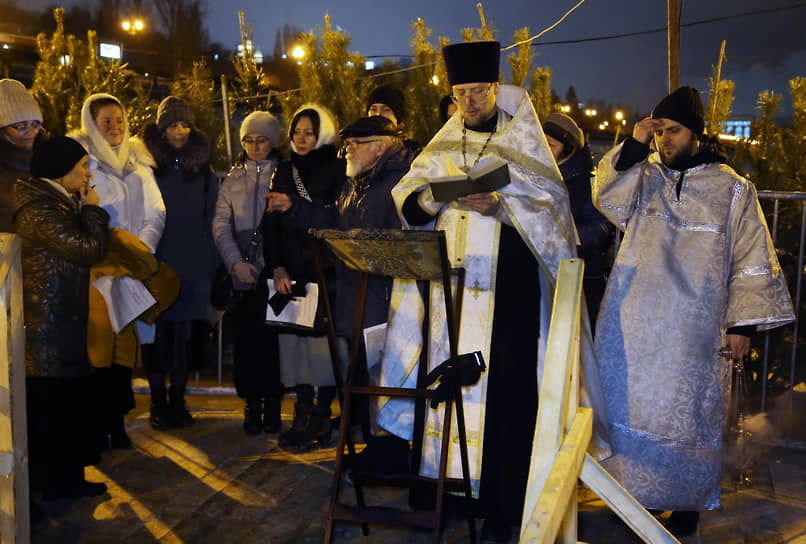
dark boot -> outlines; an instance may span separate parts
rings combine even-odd
[[[183,393],[174,392],[173,386],[169,393],[169,410],[172,416],[177,423],[178,426],[183,427],[192,426],[195,422],[186,405]]]
[[[259,398],[255,398],[253,399],[247,399],[244,411],[244,419],[243,428],[247,435],[256,435],[261,433],[261,403]]]
[[[700,515],[698,511],[673,511],[668,520],[668,529],[677,537],[686,537],[696,533]]]
[[[331,411],[329,407],[325,408],[321,408],[317,405],[310,407],[310,415],[307,428],[298,437],[298,441],[307,446],[317,442],[321,447],[325,446],[329,443],[332,429],[330,422]]]
[[[281,415],[282,397],[270,396],[263,400],[263,430],[265,433],[274,434],[279,433],[282,428],[282,419]]]
[[[132,449],[132,442],[126,431],[123,413],[118,415],[114,417],[115,421],[109,432],[109,444],[111,449]]]
[[[162,430],[178,426],[178,424],[173,415],[169,409],[167,398],[164,394],[163,396],[152,397],[152,400],[150,408],[150,422],[153,429]]]
[[[278,446],[285,448],[295,448],[301,446],[301,438],[306,435],[308,427],[310,423],[311,416],[315,406],[311,404],[304,404],[298,401],[295,405],[294,412],[294,417],[292,427],[278,438]]]

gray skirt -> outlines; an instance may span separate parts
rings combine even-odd
[[[301,384],[308,384],[316,386],[334,386],[335,382],[327,337],[317,337],[299,336],[292,334],[278,334],[281,374],[283,386],[292,387]],[[342,376],[346,375],[347,359],[347,341],[342,338],[337,338],[337,350],[339,354]]]

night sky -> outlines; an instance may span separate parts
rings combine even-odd
[[[766,9],[794,6],[798,8],[682,28],[681,35],[681,84],[704,89],[717,61],[721,40],[728,40],[723,76],[736,82],[735,114],[752,114],[758,92],[768,89],[788,96],[788,81],[795,76],[806,76],[806,2],[798,0],[725,0],[681,1],[682,24]],[[454,42],[461,41],[460,28],[480,26],[475,0],[406,0],[386,3],[375,0],[348,0],[337,2],[319,0],[287,1],[248,0],[230,1],[208,0],[208,27],[212,40],[232,49],[240,40],[237,12],[242,9],[253,26],[255,43],[267,56],[273,53],[276,30],[287,23],[309,30],[323,25],[325,12],[330,14],[332,24],[340,26],[353,37],[351,49],[366,56],[410,54],[411,24],[420,16],[434,32],[433,39],[442,35]],[[572,44],[538,46],[536,64],[552,68],[552,88],[563,98],[569,86],[574,85],[580,100],[601,99],[648,111],[666,92],[666,32]],[[555,29],[544,35],[538,42],[573,40],[651,30],[666,26],[666,2],[662,0],[588,0]],[[511,45],[514,30],[528,25],[533,35],[552,24],[578,1],[509,0],[483,3],[487,21],[495,26],[501,45]]]

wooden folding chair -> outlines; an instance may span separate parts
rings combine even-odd
[[[417,475],[422,449],[426,401],[434,397],[434,390],[424,386],[428,367],[427,319],[424,325],[424,341],[416,389],[355,385],[358,354],[360,346],[368,277],[374,275],[416,280],[420,282],[443,281],[451,360],[458,358],[458,336],[464,278],[464,269],[450,270],[444,231],[367,230],[356,229],[345,232],[336,230],[312,230],[311,234],[325,243],[335,256],[359,274],[359,287],[354,318],[347,374],[342,386],[340,427],[325,537],[326,544],[332,542],[334,521],[339,520],[361,523],[364,535],[368,535],[370,523],[432,529],[434,543],[440,542],[445,492],[462,492],[469,501],[471,493],[465,422],[460,385],[454,384],[445,403],[438,477],[434,479]],[[346,446],[351,459],[355,459],[355,446],[350,433],[350,414],[353,395],[411,398],[416,399],[414,440],[412,463],[415,472],[400,474],[373,474],[360,472],[354,466],[351,474],[356,496],[356,506],[339,501],[345,474],[344,450]],[[363,487],[378,485],[409,488],[436,488],[435,506],[431,509],[414,511],[366,505]],[[462,479],[446,478],[451,429],[451,418],[454,405],[456,412],[462,470]],[[333,324],[320,258],[317,253],[320,288],[328,322],[330,347],[337,384],[342,385]],[[470,541],[476,542],[475,521],[468,513]],[[452,274],[457,277],[456,302],[454,306],[451,279]]]

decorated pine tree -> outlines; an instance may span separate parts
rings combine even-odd
[[[130,80],[124,71],[125,66],[116,61],[111,62],[99,57],[97,37],[94,30],[88,31],[88,41],[87,45],[75,37],[64,33],[64,8],[55,8],[56,29],[50,39],[43,33],[37,36],[37,48],[40,58],[36,68],[32,93],[37,100],[43,113],[44,126],[52,133],[61,134],[80,127],[80,112],[85,98],[94,93],[102,92],[114,95],[126,103],[126,99],[130,93]]]
[[[705,114],[706,131],[709,136],[716,137],[721,133],[732,111],[732,105],[734,98],[734,91],[735,85],[733,81],[722,78],[721,74],[725,53],[725,41],[723,41],[718,62],[713,68],[714,75],[709,79],[708,105]]]
[[[262,67],[257,64],[254,54],[253,29],[251,24],[245,18],[243,12],[239,12],[239,20],[241,36],[242,54],[236,56],[233,62],[236,74],[233,84],[231,97],[233,101],[245,115],[256,110],[269,110],[270,98],[268,84],[268,79]]]
[[[439,104],[443,96],[450,94],[450,87],[447,80],[447,74],[440,50],[437,50],[429,40],[432,30],[424,25],[423,19],[419,18],[411,27],[414,33],[411,43],[414,64],[421,67],[410,72],[408,81],[404,91],[408,108],[408,118],[406,122],[406,126],[412,138],[422,144],[427,143],[441,126],[441,120],[439,116]],[[440,38],[440,46],[444,39]]]
[[[300,89],[299,93],[289,93],[284,100],[284,111],[291,113],[304,102],[316,102],[331,110],[340,126],[367,114],[364,110],[364,100],[370,87],[370,81],[364,77],[364,58],[358,53],[350,53],[349,48],[351,37],[341,29],[334,30],[331,25],[330,16],[325,15],[325,28],[314,30],[304,36],[305,55],[299,67]]]
[[[530,36],[529,27],[524,27],[515,31],[513,37],[515,42],[519,44],[516,52],[510,53],[507,58],[511,68],[512,74],[512,85],[523,87],[530,72],[533,56],[531,42],[526,41]]]
[[[56,8],[54,12],[57,28],[49,39],[43,32],[37,36],[37,49],[40,59],[36,67],[33,84],[31,91],[40,106],[43,116],[43,123],[47,130],[55,134],[65,134],[68,128],[67,119],[71,108],[81,107],[80,98],[82,96],[79,79],[80,63],[76,60],[85,56],[84,45],[73,36],[64,34],[64,8]]]
[[[553,95],[551,89],[551,77],[552,71],[547,67],[537,67],[534,71],[531,77],[530,92],[531,99],[537,113],[539,119],[543,119],[551,113],[553,109]]]
[[[468,27],[461,29],[460,34],[465,42],[482,41],[490,41],[495,40],[495,35],[496,31],[494,25],[488,24],[484,15],[483,8],[481,3],[477,3],[476,6],[479,12],[481,26],[477,28],[472,28]]]
[[[507,57],[512,71],[512,85],[524,87],[531,70],[531,66],[534,56],[531,45],[529,27],[523,27],[514,33],[513,38],[518,45],[517,52],[510,53]],[[540,119],[544,118],[552,111],[551,70],[547,67],[537,67],[532,74],[529,83],[530,98]]]

